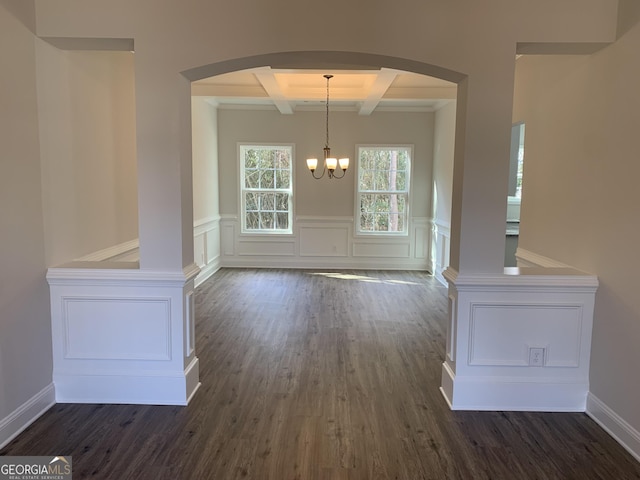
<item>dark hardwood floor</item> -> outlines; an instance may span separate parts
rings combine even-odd
[[[431,276],[416,272],[365,272],[323,273],[308,271],[223,269],[197,290],[197,345],[202,386],[188,407],[57,404],[2,451],[1,455],[73,455],[74,479],[314,479],[331,480],[354,479],[509,479],[640,479],[640,464],[584,414],[561,413],[450,412],[438,389],[445,345],[446,292]]]

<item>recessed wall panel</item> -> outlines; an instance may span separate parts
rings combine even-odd
[[[581,305],[522,305],[472,304],[471,309],[471,318],[469,364],[488,366],[528,366],[528,351],[531,346],[546,348],[545,366],[568,367],[579,367],[582,314]]]
[[[276,242],[272,241],[263,241],[257,240],[245,241],[241,240],[238,242],[237,253],[238,255],[247,256],[291,256],[295,255],[295,244],[293,240]]]
[[[63,298],[64,343],[65,347],[64,359],[114,360],[118,359],[135,360],[171,360],[170,299],[82,298]]]
[[[356,257],[401,258],[410,258],[410,247],[409,243],[382,242],[355,242],[353,248],[353,255]]]
[[[302,227],[299,229],[300,241],[300,256],[337,256],[344,257],[348,256],[349,227]]]

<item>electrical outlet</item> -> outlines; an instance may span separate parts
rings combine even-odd
[[[529,366],[538,366],[543,367],[544,363],[545,348],[533,347],[529,347]]]

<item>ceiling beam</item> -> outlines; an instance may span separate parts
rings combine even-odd
[[[452,99],[457,99],[457,87],[455,86],[447,87],[439,86],[427,87],[390,87],[385,94],[385,100],[400,99]]]
[[[286,98],[272,71],[264,69],[264,71],[256,72],[254,74],[270,98],[271,98],[281,114],[293,114],[293,109],[291,103]]]
[[[396,77],[397,75],[397,71],[382,68],[379,72],[370,90],[359,111],[359,115],[370,115],[375,109]]]

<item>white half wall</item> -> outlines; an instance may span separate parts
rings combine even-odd
[[[450,318],[447,331],[446,354],[442,372],[442,391],[451,408],[463,410],[585,411],[589,384],[590,351],[595,293],[598,283],[596,277],[568,268],[506,268],[503,275],[461,275],[449,268],[444,275],[449,283]]]
[[[195,353],[195,338],[194,279],[200,269],[194,264],[180,272],[140,271],[133,263],[75,262],[62,267],[49,269],[47,276],[51,293],[53,361],[53,375],[56,403],[114,403],[186,405],[199,386],[198,358]]]

